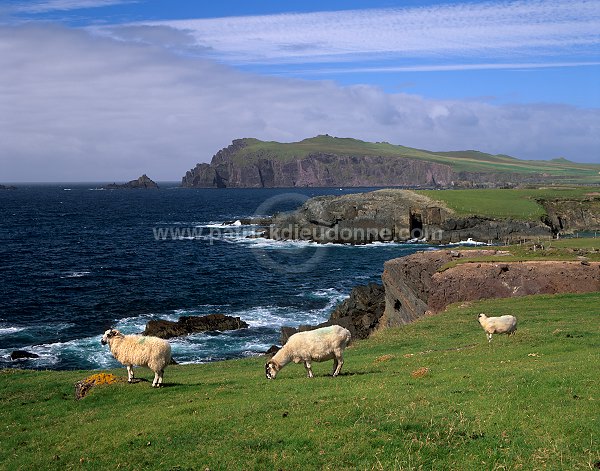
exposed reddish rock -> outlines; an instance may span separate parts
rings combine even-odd
[[[579,293],[600,291],[600,262],[564,261],[486,262],[473,262],[463,263],[438,273],[439,268],[456,257],[469,258],[485,255],[502,255],[495,251],[476,251],[449,251],[421,252],[405,257],[391,260],[385,263],[382,278],[385,289],[386,301],[385,313],[379,324],[389,326],[405,324],[413,321],[422,316],[428,311],[435,313],[442,310],[450,303],[491,298],[504,298],[538,294]]]

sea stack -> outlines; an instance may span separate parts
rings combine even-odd
[[[107,189],[157,189],[159,188],[157,184],[145,174],[144,174],[136,180],[132,180],[124,184],[120,184],[114,183],[107,185],[102,188]]]

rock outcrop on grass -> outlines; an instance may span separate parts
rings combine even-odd
[[[385,263],[382,279],[385,290],[385,312],[379,324],[386,326],[396,326],[411,322],[426,314],[440,312],[451,303],[491,298],[505,298],[538,294],[581,293],[600,291],[600,262],[580,261],[519,261],[467,262],[439,271],[446,264],[454,260],[490,256],[501,258],[504,252],[492,250],[475,250],[453,251],[419,252],[409,256],[391,260]]]

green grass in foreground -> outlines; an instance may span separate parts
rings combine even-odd
[[[479,189],[438,191],[434,190],[421,190],[416,192],[438,201],[442,201],[459,215],[482,215],[490,217],[534,220],[539,219],[545,215],[545,209],[535,200],[560,198],[569,199],[582,199],[592,192],[597,192],[597,189],[583,187],[575,188],[559,188],[533,189]]]
[[[515,469],[590,470],[600,459],[600,390],[597,383],[600,360],[599,293],[583,295],[542,296],[481,302],[451,308],[446,312],[401,328],[383,331],[366,341],[358,342],[346,351],[343,375],[335,379],[327,377],[332,363],[314,365],[316,379],[308,380],[301,365],[288,365],[273,382],[264,379],[262,358],[198,365],[173,366],[166,370],[166,387],[155,391],[148,382],[97,387],[82,401],[73,400],[73,383],[90,372],[44,372],[5,370],[0,373],[0,468],[14,470],[46,469],[269,470],[345,469],[419,470],[484,470]],[[482,311],[489,315],[514,314],[520,319],[516,337],[495,336],[490,346],[474,317]],[[430,369],[423,377],[412,377],[410,373],[422,367]],[[151,372],[139,370],[138,375],[151,379]]]

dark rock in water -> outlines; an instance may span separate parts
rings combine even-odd
[[[0,185],[0,190],[16,190],[17,188],[17,187],[10,185]]]
[[[271,355],[271,356],[277,353],[280,349],[281,348],[275,345],[272,345],[265,353],[265,355]]]
[[[132,180],[124,184],[120,184],[114,183],[107,185],[102,188],[107,189],[159,189],[158,185],[145,174],[135,180]]]
[[[385,293],[382,285],[374,283],[355,287],[348,298],[341,303],[334,311],[331,315],[328,322],[341,325],[349,329],[353,339],[365,339],[378,327],[379,321],[383,314],[385,309]]]
[[[11,360],[27,359],[34,358],[39,358],[39,355],[38,355],[34,353],[22,350],[16,350],[12,352],[10,356]]]
[[[234,330],[248,327],[247,323],[243,321],[238,317],[227,316],[222,314],[212,314],[204,316],[183,316],[176,322],[164,320],[153,320],[148,322],[142,335],[154,336],[166,339],[189,334],[208,331],[215,331]]]
[[[383,286],[372,282],[371,284],[358,286],[353,289],[349,297],[336,307],[336,308],[330,316],[329,320],[316,326],[302,325],[298,329],[291,327],[282,326],[281,333],[281,338],[282,344],[285,344],[290,336],[297,332],[311,330],[332,325],[339,325],[349,330],[353,340],[365,339],[379,326],[379,322],[385,311],[385,294]]]

